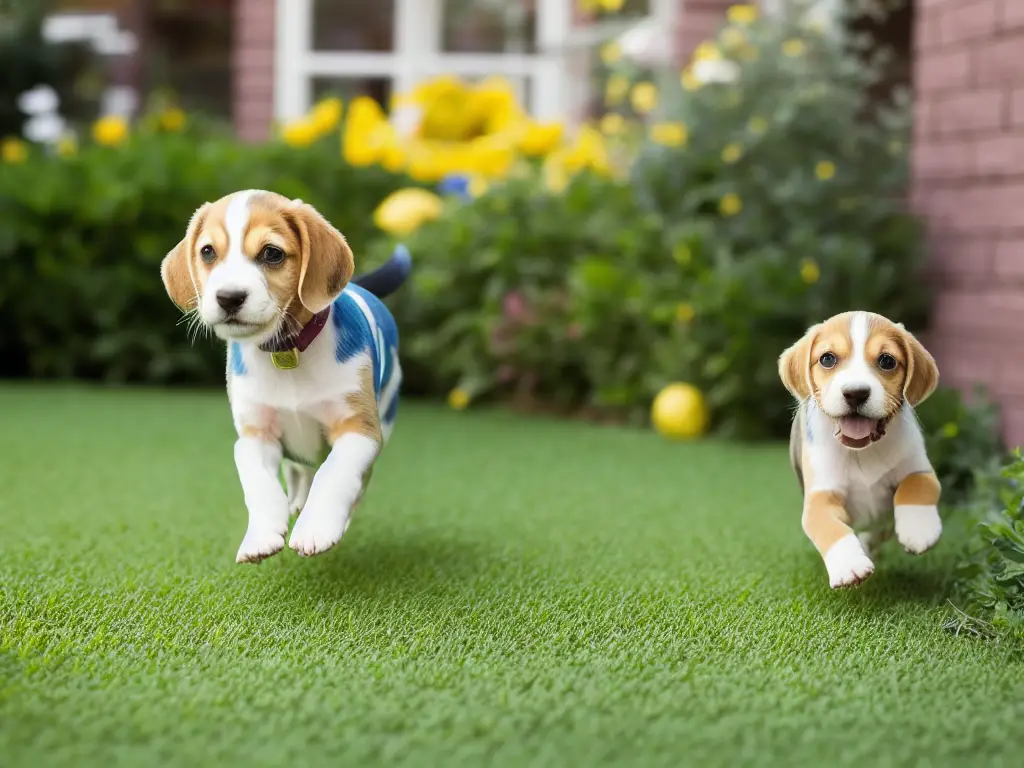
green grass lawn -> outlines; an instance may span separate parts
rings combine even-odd
[[[1019,765],[1024,732],[1024,670],[1008,648],[953,636],[940,628],[955,546],[948,540],[921,560],[887,549],[875,576],[858,591],[832,593],[820,560],[800,530],[798,492],[783,445],[669,444],[648,432],[406,405],[367,496],[342,544],[320,558],[304,559],[287,550],[256,568],[233,563],[247,521],[232,461],[233,436],[226,399],[222,393],[162,393],[6,386],[0,394],[0,764],[19,765],[360,765],[373,763],[584,765],[944,765],[954,762]]]

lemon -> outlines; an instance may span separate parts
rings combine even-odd
[[[691,439],[703,434],[708,424],[708,414],[702,393],[693,385],[685,383],[674,383],[664,388],[655,398],[651,410],[651,419],[656,430],[664,437],[675,439]]]

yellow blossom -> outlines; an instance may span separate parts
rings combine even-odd
[[[748,38],[743,30],[737,27],[729,26],[724,28],[720,35],[720,39],[725,50],[732,50],[740,47],[747,43]]]
[[[614,75],[607,80],[605,92],[605,100],[608,105],[613,106],[621,104],[629,89],[629,82],[627,78],[621,75]]]
[[[467,160],[472,170],[486,178],[503,178],[507,175],[515,160],[514,146],[510,140],[499,136],[483,136],[475,139],[468,145]]]
[[[653,125],[650,132],[651,138],[654,142],[665,146],[674,147],[680,147],[685,145],[688,140],[688,128],[684,123],[676,122],[660,122]]]
[[[692,57],[694,61],[716,61],[721,59],[721,54],[716,44],[712,41],[704,41],[698,45],[694,52]]]
[[[785,55],[789,57],[798,57],[803,55],[805,51],[805,43],[801,40],[796,38],[792,38],[783,42],[782,50]]]
[[[624,0],[599,0],[599,4],[603,7],[606,12],[616,12],[620,10],[624,4]]]
[[[756,135],[760,135],[765,133],[768,127],[768,122],[764,117],[756,116],[751,118],[747,125],[750,132]]]
[[[19,164],[24,162],[28,159],[29,153],[28,144],[19,138],[9,137],[0,141],[0,157],[4,163],[11,164]]]
[[[334,130],[340,123],[343,111],[342,101],[338,98],[331,97],[319,102],[313,109],[310,115],[310,119],[320,133],[324,134]]]
[[[727,193],[719,200],[719,210],[722,215],[727,216],[733,216],[739,213],[742,209],[742,200],[736,193]]]
[[[642,114],[646,114],[653,110],[656,106],[658,101],[658,92],[656,87],[653,83],[647,82],[641,82],[634,86],[631,93],[631,102],[635,110]]]
[[[758,8],[754,5],[746,4],[730,6],[727,11],[727,17],[729,22],[733,24],[742,24],[740,25],[750,24],[757,20],[758,16]]]
[[[284,142],[290,146],[297,148],[306,147],[315,142],[318,137],[318,132],[315,125],[308,118],[302,118],[291,122],[282,127],[281,132],[281,137]]]
[[[815,174],[818,179],[824,181],[830,180],[835,176],[836,170],[835,165],[829,161],[819,161],[815,167]]]
[[[543,167],[543,179],[545,188],[549,193],[557,194],[563,191],[569,182],[569,174],[566,161],[567,150],[560,150],[546,157]]]
[[[681,266],[686,266],[692,261],[692,252],[689,246],[685,243],[678,243],[673,249],[672,257]]]
[[[573,173],[586,168],[598,173],[608,173],[610,169],[608,156],[604,136],[598,130],[591,126],[585,125],[578,131],[574,145],[569,148],[560,159],[568,172]]]
[[[688,91],[696,91],[701,87],[702,83],[693,71],[691,67],[686,67],[681,74],[681,83],[683,88]]]
[[[478,175],[474,175],[470,179],[468,187],[468,191],[471,197],[476,198],[486,194],[489,187],[489,184],[486,179]]]
[[[609,66],[619,61],[622,56],[621,44],[613,41],[606,44],[600,49],[600,56],[603,63]]]
[[[187,117],[185,112],[179,108],[169,108],[161,113],[158,117],[159,124],[162,130],[169,132],[177,132],[183,129],[187,121]]]
[[[424,189],[410,187],[397,190],[383,200],[375,210],[373,214],[374,223],[382,230],[392,235],[405,236],[412,233],[424,223],[436,219],[443,211],[443,202],[439,196],[434,193]]]
[[[820,269],[817,263],[812,259],[804,259],[801,264],[800,274],[803,281],[808,284],[816,283],[820,277]]]
[[[377,101],[367,96],[358,96],[350,104],[346,128],[363,129],[387,120],[386,116]]]
[[[77,152],[78,146],[76,138],[73,134],[64,134],[58,141],[56,147],[58,155],[65,158],[74,156]]]
[[[94,124],[92,130],[92,135],[95,142],[105,146],[116,146],[121,144],[128,138],[128,123],[122,118],[115,115],[108,115],[97,120]]]
[[[466,390],[456,387],[449,392],[447,400],[449,407],[455,410],[463,410],[470,404],[470,395]]]
[[[527,125],[525,130],[519,139],[519,148],[526,156],[538,156],[547,154],[554,150],[561,142],[563,131],[563,125],[558,122],[549,122],[543,123],[530,121]]]
[[[724,147],[721,154],[722,161],[728,164],[732,164],[738,161],[743,154],[743,150],[741,145],[737,143],[732,143]]]
[[[602,132],[607,135],[612,136],[621,134],[625,127],[625,120],[620,114],[614,113],[608,113],[602,117],[599,125]]]
[[[398,173],[405,167],[406,159],[406,154],[402,146],[396,141],[391,141],[386,144],[381,153],[380,162],[383,167],[388,171],[392,173]]]
[[[578,5],[579,10],[585,13],[596,11],[600,6],[600,0],[579,0]]]
[[[688,303],[679,303],[676,308],[676,320],[682,323],[689,323],[693,318],[695,314],[695,311],[692,305]]]
[[[956,437],[959,433],[959,429],[957,424],[953,422],[949,422],[944,425],[942,429],[942,432],[945,437],[951,439]]]

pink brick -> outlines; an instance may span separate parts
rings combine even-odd
[[[941,45],[941,32],[937,13],[920,13],[915,21],[912,37],[912,50],[916,52],[933,50]]]
[[[965,338],[978,345],[983,339],[984,343],[1013,341],[1020,337],[1020,328],[1024,326],[1024,291],[1004,288],[976,289],[963,289],[950,286],[938,295],[935,305],[933,331],[939,338]]]
[[[934,229],[929,238],[931,249],[930,260],[942,277],[952,282],[955,287],[966,288],[986,286],[990,283],[994,245],[990,238],[958,238],[954,234]]]
[[[934,105],[922,95],[918,95],[915,102],[914,109],[914,123],[913,127],[915,140],[935,133],[934,123],[935,121],[935,114]],[[1021,101],[1022,113],[1022,117],[1024,117],[1024,97]]]
[[[968,141],[958,140],[940,142],[928,140],[917,140],[912,147],[912,169],[917,177],[925,179],[962,177],[970,174],[974,168],[972,147]]]
[[[976,167],[979,174],[1000,175],[1024,175],[1024,131],[1014,134],[1007,133],[987,138],[978,139],[975,146],[975,155]],[[1022,220],[1024,220],[1024,211],[1022,211]]]
[[[980,341],[966,333],[958,335],[954,333],[933,328],[922,341],[933,355],[940,370],[940,379],[943,384],[970,389],[975,383],[994,384],[998,376],[999,370],[998,344]]]
[[[994,252],[994,270],[998,277],[1010,280],[1024,280],[1024,237],[1017,239],[1007,239],[996,242]]]
[[[1016,126],[1024,126],[1024,87],[1014,89],[1011,95],[1011,125]]]
[[[1000,413],[1003,430],[1003,436],[1008,448],[1012,449],[1024,445],[1024,399],[1016,398],[1006,398]]]
[[[935,102],[935,109],[939,131],[944,134],[990,130],[1002,127],[1007,94],[1000,90],[991,89],[977,90],[944,98]]]
[[[1000,26],[1005,29],[1009,28],[1024,27],[1024,4],[1017,0],[1001,0],[1001,5]]]
[[[966,47],[932,53],[918,53],[917,72],[915,83],[918,90],[923,93],[961,88],[969,84],[971,76],[972,52]]]
[[[1001,396],[1008,396],[1016,399],[1024,397],[1024,343],[1009,344],[1003,351],[1002,358],[994,388],[996,393]],[[1024,316],[1020,319],[1024,323]]]
[[[947,5],[939,10],[941,37],[943,43],[948,43],[991,36],[997,28],[997,0],[961,0],[958,3]]]
[[[976,47],[971,54],[976,83],[986,85],[1004,82],[1020,81],[1024,72],[1024,30],[1001,38]]]

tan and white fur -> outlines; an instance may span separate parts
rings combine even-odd
[[[914,410],[938,385],[938,371],[934,360],[917,339],[902,326],[872,312],[846,312],[814,326],[779,358],[779,373],[784,384],[798,401],[790,442],[791,461],[804,494],[802,528],[822,556],[832,588],[855,586],[870,576],[876,568],[872,559],[876,546],[893,534],[906,551],[919,555],[936,544],[943,529],[937,506],[942,491],[926,452],[924,441]]]
[[[259,344],[302,327],[339,298],[353,274],[353,255],[343,236],[310,205],[269,192],[247,189],[202,206],[190,220],[184,237],[162,262],[161,275],[170,297],[180,309],[196,313],[197,320],[229,343],[227,389],[237,438],[233,457],[248,511],[248,527],[236,556],[237,562],[257,562],[283,549],[291,515],[301,511],[287,544],[301,555],[314,555],[330,549],[340,540],[365,489],[375,461],[391,430],[382,426],[382,417],[397,394],[401,376],[397,369],[377,400],[374,391],[370,351],[362,348],[342,362],[335,353],[340,330],[329,321],[293,370],[280,370]],[[278,478],[284,455],[303,457],[309,461],[285,463],[286,492]],[[221,305],[232,293],[244,298],[240,307]],[[324,452],[328,457],[313,471]]]

